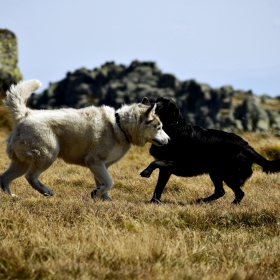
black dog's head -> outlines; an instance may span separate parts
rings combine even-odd
[[[182,120],[182,116],[179,109],[176,104],[171,98],[165,97],[161,97],[156,99],[156,103],[157,105],[156,110],[156,114],[159,116],[164,128],[177,123],[181,118]]]

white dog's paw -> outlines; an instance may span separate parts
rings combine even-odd
[[[91,198],[93,199],[98,196],[99,196],[98,191],[99,190],[95,189],[91,192]]]
[[[19,197],[15,194],[11,193],[11,195],[13,198],[17,198]]]
[[[47,193],[43,193],[44,196],[49,196],[51,195]]]
[[[101,195],[100,199],[103,201],[112,201],[113,200],[109,195],[107,192],[105,193],[102,195]]]
[[[43,195],[46,196],[53,196],[54,194],[54,192],[53,191],[48,189],[48,191],[44,192]]]
[[[99,196],[101,200],[112,200],[112,198],[110,197],[105,189],[105,186],[103,185],[101,186],[99,186],[91,192],[91,197],[94,198]]]

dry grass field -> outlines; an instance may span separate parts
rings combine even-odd
[[[244,187],[245,196],[240,206],[232,205],[233,192],[225,186],[226,196],[211,204],[191,204],[195,199],[212,194],[213,187],[207,175],[190,178],[171,177],[162,197],[163,205],[152,205],[147,203],[152,195],[158,172],[154,172],[150,179],[141,178],[139,174],[153,158],[148,155],[149,144],[142,148],[134,148],[118,163],[110,168],[110,173],[116,184],[110,193],[114,202],[105,202],[90,199],[90,192],[94,188],[92,176],[87,169],[67,164],[59,160],[41,176],[41,181],[55,191],[54,197],[44,197],[31,188],[22,177],[12,183],[12,190],[19,197],[13,198],[0,191],[0,279],[157,279],[259,279],[280,279],[280,174],[264,175],[256,165],[254,174]],[[267,156],[279,156],[280,146],[280,139],[270,136],[243,134],[242,136],[259,152]],[[5,150],[4,140],[7,134],[3,130],[0,134],[0,174],[6,169],[9,163]]]

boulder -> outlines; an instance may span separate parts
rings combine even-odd
[[[7,89],[13,84],[18,82],[22,79],[22,75],[18,67],[18,52],[17,39],[14,33],[6,29],[0,29],[0,100],[4,99]]]
[[[242,104],[238,107],[236,108],[235,113],[235,117],[240,120],[241,120],[242,124],[244,130],[249,131],[255,131],[264,132],[268,130],[270,125],[270,120],[269,115],[265,109],[261,106],[260,98],[256,96],[253,96],[246,98]]]

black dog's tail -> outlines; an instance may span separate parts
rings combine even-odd
[[[280,159],[276,159],[278,160],[268,161],[267,159],[267,162],[265,166],[263,166],[263,171],[267,173],[269,173],[280,172]]]
[[[250,149],[246,150],[250,152],[250,157],[252,158],[253,162],[259,165],[263,168],[263,171],[267,173],[271,173],[280,172],[280,159],[274,160],[271,161],[266,159],[255,151],[254,149],[249,146],[249,148]]]

